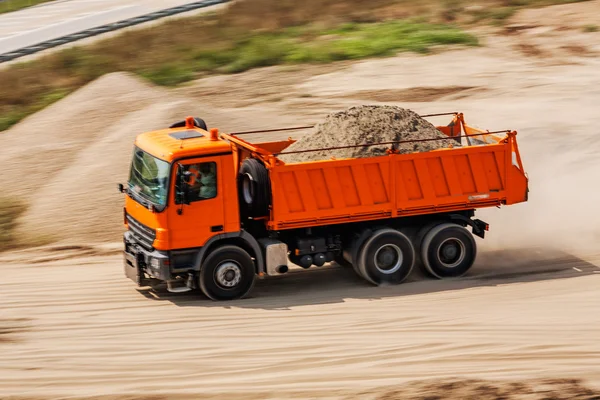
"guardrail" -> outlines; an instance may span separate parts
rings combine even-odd
[[[0,54],[0,63],[7,62],[24,56],[33,54],[51,48],[101,34],[117,30],[174,15],[198,9],[225,3],[230,0],[204,0],[162,10],[147,14],[92,28],[46,41],[2,54]]]

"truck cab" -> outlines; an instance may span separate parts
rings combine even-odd
[[[219,138],[216,130],[208,131],[201,128],[191,117],[182,127],[143,133],[137,137],[134,146],[128,182],[120,187],[125,194],[124,223],[127,230],[124,235],[125,274],[136,281],[140,287],[166,281],[171,291],[182,291],[191,289],[198,285],[187,281],[192,280],[208,247],[219,239],[223,240],[219,245],[246,242],[242,245],[252,253],[259,247],[254,239],[241,233],[232,147],[228,142]],[[233,265],[223,271],[220,284],[226,288],[238,279],[242,270]]]

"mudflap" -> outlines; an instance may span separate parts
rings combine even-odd
[[[485,238],[485,232],[489,230],[489,224],[481,220],[477,219],[473,220],[474,225],[472,227],[473,234],[481,238]]]
[[[478,219],[472,220],[469,218],[459,214],[451,214],[450,219],[454,221],[461,221],[463,224],[463,226],[471,226],[473,234],[483,239],[485,238],[485,232],[489,230],[489,224],[483,221]]]

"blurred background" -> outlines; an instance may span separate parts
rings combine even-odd
[[[50,0],[0,0],[0,5],[2,8],[1,12],[6,12],[15,11],[23,8],[28,7],[49,1]]]
[[[162,128],[186,115],[195,115],[224,130],[278,127],[289,124],[316,123],[328,113],[353,105],[371,103],[400,105],[420,113],[464,111],[468,123],[491,130],[514,129],[522,133],[519,140],[524,149],[524,160],[532,177],[532,201],[503,214],[489,242],[504,246],[515,236],[500,233],[510,214],[518,221],[525,214],[537,222],[524,228],[528,239],[547,233],[547,207],[564,211],[557,196],[542,196],[548,177],[573,185],[574,178],[566,166],[549,175],[535,175],[577,157],[579,174],[591,167],[581,160],[582,154],[552,153],[567,138],[569,151],[589,152],[597,146],[581,136],[596,124],[590,107],[597,99],[597,55],[600,48],[600,5],[599,1],[545,0],[489,0],[478,2],[454,0],[374,0],[367,3],[359,0],[242,0],[198,9],[57,46],[0,64],[0,129],[3,197],[1,248],[76,239],[84,243],[118,241],[121,200],[108,189],[126,176],[132,140],[141,131]],[[48,2],[31,8],[35,1],[4,0],[0,9],[13,11],[0,15],[0,47],[7,51],[88,29],[188,4],[185,0],[154,1],[150,0],[71,0]],[[44,159],[44,168],[27,168],[30,159]],[[571,212],[562,226],[580,226]],[[595,201],[595,196],[576,197],[575,202]],[[538,241],[557,241],[557,232]],[[550,159],[551,165],[538,164],[537,157]],[[64,190],[84,185],[87,191]],[[22,180],[23,167],[31,179]],[[545,203],[531,206],[540,196]]]

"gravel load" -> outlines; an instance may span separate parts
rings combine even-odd
[[[384,155],[391,145],[382,145],[364,146],[345,149],[328,150],[291,154],[284,153],[295,151],[396,141],[400,141],[441,138],[442,140],[396,144],[399,153],[423,152],[460,145],[454,140],[450,139],[433,125],[414,112],[410,110],[395,106],[389,106],[363,105],[330,114],[309,133],[287,148],[277,157],[287,163],[323,160],[334,158],[360,158]]]

